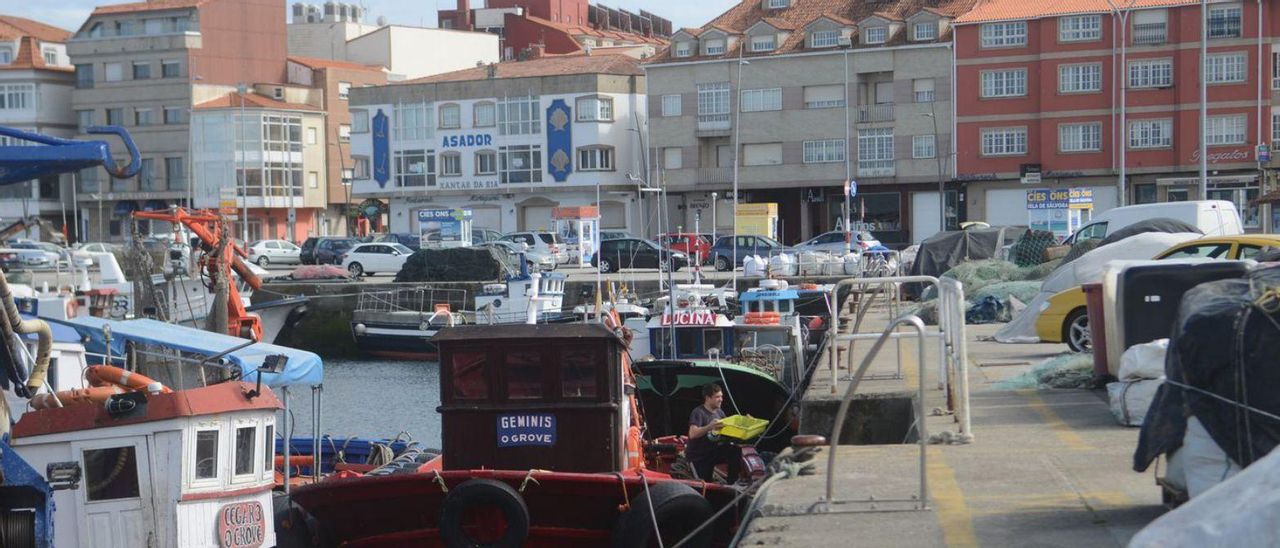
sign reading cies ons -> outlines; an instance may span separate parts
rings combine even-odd
[[[538,446],[547,447],[554,446],[556,439],[556,426],[555,415],[540,413],[538,414],[514,414],[498,415],[497,420],[497,435],[498,447]]]

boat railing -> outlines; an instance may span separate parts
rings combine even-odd
[[[417,287],[385,290],[370,290],[362,291],[358,294],[356,311],[389,313],[396,312],[409,312],[435,314],[438,310],[437,305],[447,304],[453,310],[463,310],[467,308],[466,291],[461,289],[450,289]]]
[[[752,366],[773,376],[781,383],[784,379],[787,363],[790,361],[785,350],[777,345],[767,344],[739,349],[738,362]]]

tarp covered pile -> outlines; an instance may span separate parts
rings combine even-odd
[[[938,277],[961,263],[997,258],[1002,248],[1013,243],[1026,231],[1026,227],[993,227],[954,231],[940,232],[922,242],[909,271],[909,275]],[[919,296],[924,289],[922,284],[908,284],[905,289],[909,295]]]
[[[518,265],[514,264],[506,257],[506,253],[495,248],[476,248],[422,249],[410,256],[396,277],[394,282],[460,282],[501,281],[518,272]]]

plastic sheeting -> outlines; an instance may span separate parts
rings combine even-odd
[[[1169,340],[1164,338],[1152,342],[1132,346],[1123,353],[1121,360],[1118,377],[1123,381],[1132,381],[1148,379],[1159,379],[1164,377],[1165,361]]]
[[[1139,234],[1155,232],[1170,233],[1188,233],[1203,234],[1202,230],[1194,225],[1171,218],[1154,218],[1141,221],[1119,229],[1111,233],[1100,242],[1098,246],[1106,246]]]
[[[1027,304],[1027,308],[994,335],[996,341],[1006,343],[1035,343],[1040,341],[1035,326],[1043,307],[1052,296],[1060,292],[1085,283],[1096,283],[1102,279],[1103,270],[1108,262],[1115,260],[1134,259],[1149,259],[1172,246],[1202,236],[1196,233],[1153,233],[1140,234],[1110,245],[1099,247],[1075,260],[1060,266],[1047,277],[1041,287],[1039,294]]]
[[[941,232],[923,241],[911,267],[910,275],[939,276],[961,263],[971,261],[995,258],[1004,246],[1013,244],[1020,235],[1026,231],[1027,227],[994,227],[968,230]],[[924,289],[918,284],[908,284],[908,293],[917,295]]]
[[[1106,387],[1110,406],[1113,414],[1121,426],[1140,426],[1163,380],[1157,379],[1143,379],[1139,380],[1108,383]]]

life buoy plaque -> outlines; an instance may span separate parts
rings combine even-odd
[[[262,505],[256,501],[251,501],[225,505],[218,511],[218,536],[219,546],[223,548],[259,548],[265,541],[266,532]]]

